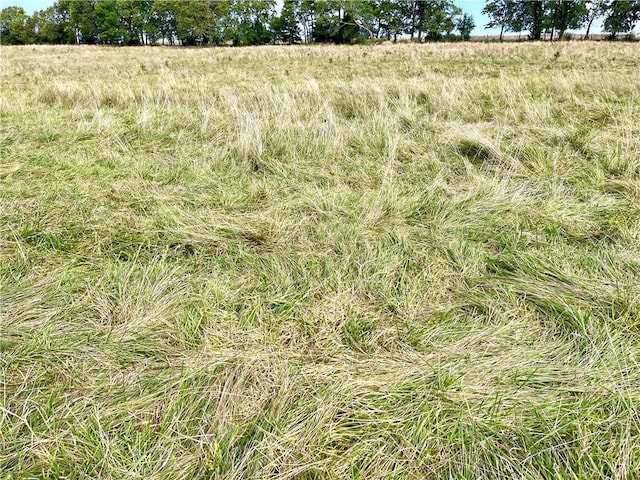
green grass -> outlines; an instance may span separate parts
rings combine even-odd
[[[0,478],[211,479],[637,478],[640,458],[640,54],[631,44],[568,43],[560,45],[431,45],[218,49],[51,47],[0,48],[0,373]]]

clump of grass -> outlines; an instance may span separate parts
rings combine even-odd
[[[0,203],[0,477],[15,478],[529,478],[632,478],[640,468],[639,385],[640,251],[639,84],[634,46],[613,44],[567,44],[557,59],[551,45],[431,45],[271,48],[217,49],[1,48]]]

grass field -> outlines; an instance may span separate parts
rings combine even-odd
[[[640,61],[640,50],[634,44],[415,45],[362,47],[273,47],[228,49],[45,47],[0,48],[0,373],[0,479],[421,479],[425,478],[632,479],[640,472]]]

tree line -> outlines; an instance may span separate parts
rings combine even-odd
[[[0,44],[97,44],[130,45],[168,44],[199,45],[213,44],[254,45],[273,43],[354,43],[377,39],[397,40],[401,35],[417,41],[432,41],[455,38],[468,40],[475,25],[473,17],[456,6],[452,0],[284,0],[278,10],[274,0],[58,0],[53,6],[28,15],[23,8],[14,6],[0,10]],[[488,0],[482,12],[490,18],[487,28],[500,28],[500,41],[505,33],[527,31],[530,39],[537,40],[548,32],[552,39],[561,39],[567,30],[587,28],[587,34],[596,19],[603,18],[604,29],[612,38],[621,33],[631,34],[640,17],[640,0]]]
[[[556,39],[561,40],[567,30],[578,30],[586,28],[585,39],[589,37],[593,23],[599,18],[603,19],[603,30],[609,34],[609,38],[613,39],[621,33],[631,36],[636,25],[640,20],[640,0],[541,0],[537,1],[507,0],[489,0],[481,12],[490,18],[490,22],[486,26],[490,28],[500,28],[499,40],[502,40],[504,32],[516,32],[527,31],[530,39],[540,40],[543,34],[550,34],[550,40]]]
[[[276,8],[276,0],[73,0],[59,0],[50,8],[36,12],[30,17],[20,6],[2,9],[0,42],[8,44],[53,43],[69,43],[135,45],[161,43],[190,45],[205,44],[255,45],[279,42],[290,43],[315,42],[352,43],[373,38],[397,39],[399,35],[410,33],[411,37],[436,39],[451,35],[456,29],[466,38],[475,26],[471,17],[465,14],[450,0],[373,0],[351,1],[327,0],[284,0],[279,12]]]

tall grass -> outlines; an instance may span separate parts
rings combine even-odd
[[[14,47],[0,49],[0,373],[0,478],[288,479],[491,478],[635,478],[640,468],[640,87],[638,50],[629,44],[566,44],[560,45],[430,45],[217,49]]]

